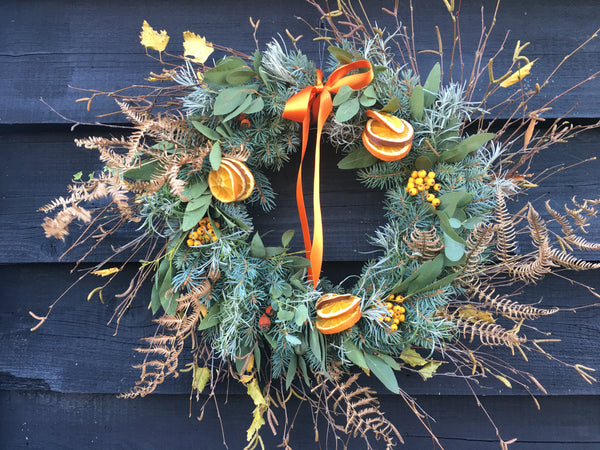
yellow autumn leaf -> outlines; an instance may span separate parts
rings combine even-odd
[[[532,61],[527,64],[512,74],[499,85],[505,88],[510,86],[518,82],[530,73],[530,70],[533,65],[535,61]]]
[[[91,272],[92,274],[104,277],[111,275],[120,271],[120,269],[116,267],[111,267],[111,268],[96,270]]]
[[[188,57],[192,57],[192,61],[203,64],[214,51],[212,43],[206,41],[205,38],[186,30],[183,34],[184,40],[183,44],[184,48],[184,56]]]
[[[263,425],[265,425],[265,421],[263,416],[264,412],[263,407],[257,406],[253,411],[253,420],[250,426],[247,431],[247,440],[249,443],[258,432]]]
[[[196,366],[194,373],[192,384],[192,388],[197,390],[198,394],[201,394],[211,377],[211,372],[209,368],[205,367],[199,368]]]
[[[421,366],[427,364],[427,360],[426,360],[413,349],[412,348],[408,348],[401,353],[400,358],[412,367]]]
[[[433,375],[441,365],[442,363],[443,362],[433,361],[428,361],[419,371],[419,373],[423,380],[426,380],[433,377]]]
[[[469,304],[468,304],[458,309],[458,315],[460,318],[469,320],[475,322],[481,320],[491,323],[495,323],[495,320],[490,312],[485,311],[481,311]]]
[[[140,34],[140,41],[143,46],[160,52],[164,51],[167,45],[170,38],[165,30],[161,30],[160,32],[155,31],[148,23],[145,19],[142,26],[142,31]]]

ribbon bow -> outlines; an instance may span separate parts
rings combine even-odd
[[[296,187],[296,196],[305,247],[311,266],[308,270],[308,276],[316,288],[321,271],[323,252],[323,233],[320,200],[320,140],[324,124],[333,108],[331,93],[337,93],[342,86],[346,85],[356,90],[366,87],[372,80],[374,76],[370,62],[362,59],[345,65],[335,70],[324,85],[322,70],[316,69],[317,81],[315,85],[306,87],[291,97],[286,103],[282,117],[291,120],[302,123],[302,152]],[[307,219],[302,186],[302,166],[306,150],[311,119],[316,119],[317,129],[315,151],[313,199],[313,238],[312,243]],[[352,70],[367,68],[364,72],[348,75]]]

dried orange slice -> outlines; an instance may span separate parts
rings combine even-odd
[[[238,160],[230,158],[226,158],[226,160],[237,168],[243,174],[246,184],[245,189],[239,196],[235,201],[242,201],[247,199],[251,194],[255,186],[255,182],[254,177],[252,173],[244,163]]]
[[[355,309],[360,307],[361,298],[349,295],[347,296],[339,296],[345,298],[341,299],[337,298],[320,307],[317,307],[317,316],[322,319],[331,319],[345,314],[351,312]]]
[[[319,309],[323,307],[327,304],[331,302],[336,302],[334,301],[345,299],[350,297],[350,294],[344,294],[329,293],[322,295],[317,301],[315,307],[317,309]]]
[[[346,330],[356,324],[361,317],[361,312],[360,308],[356,308],[348,312],[333,318],[318,320],[315,323],[315,327],[323,334],[334,334]]]
[[[412,141],[414,134],[414,128],[407,122],[394,116],[391,116],[400,121],[399,125],[392,128],[386,123],[372,119],[368,120],[365,129],[365,133],[373,144],[391,147],[403,146]]]
[[[409,142],[402,146],[390,147],[391,146],[378,145],[372,142],[366,134],[367,133],[363,132],[362,137],[363,144],[366,148],[371,154],[379,159],[386,161],[394,161],[399,160],[405,157],[409,152],[412,146],[412,141]]]
[[[242,184],[244,181],[243,176],[227,164],[221,164],[218,170],[211,170],[208,176],[208,182],[209,188],[213,196],[218,200],[224,203],[235,202],[237,198],[246,187]]]
[[[412,130],[412,126],[406,121],[400,118],[388,113],[384,112],[379,112],[371,110],[368,110],[364,112],[368,117],[372,118],[374,121],[384,125],[392,131],[399,134],[405,133],[406,126],[408,125]]]

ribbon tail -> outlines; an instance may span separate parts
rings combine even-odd
[[[303,135],[302,140],[302,144],[301,159],[297,178],[296,193],[297,206],[300,220],[304,244],[306,252],[306,258],[310,260],[311,259],[312,251],[311,239],[304,199],[302,181],[302,174],[303,162],[306,151],[310,126],[310,116],[308,115],[303,119],[302,131]],[[308,267],[308,277],[312,279],[312,268]]]

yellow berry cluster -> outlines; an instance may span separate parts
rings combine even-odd
[[[211,241],[217,241],[217,237],[212,224],[207,216],[199,221],[198,228],[192,230],[188,236],[187,243],[188,247],[194,247],[209,243]],[[220,228],[220,224],[217,222],[213,222],[216,229]]]
[[[388,300],[385,304],[388,314],[383,319],[383,321],[389,324],[392,331],[396,331],[400,322],[405,322],[405,308],[400,304],[404,302],[404,298],[400,295],[394,296],[395,295],[390,295],[387,300]]]
[[[435,182],[435,172],[429,172],[422,170],[416,171],[415,169],[412,173],[407,183],[406,190],[411,196],[414,196],[421,192],[425,196],[426,200],[432,204],[435,207],[439,206],[440,201],[434,194],[429,192],[431,188],[436,192],[441,189],[441,185]]]

